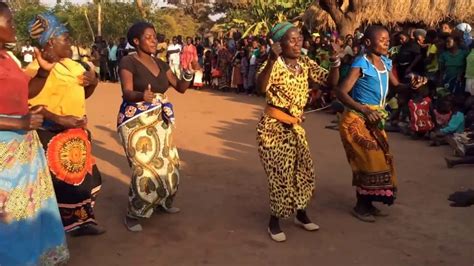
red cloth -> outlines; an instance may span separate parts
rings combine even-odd
[[[186,45],[183,49],[183,51],[181,57],[181,65],[183,69],[187,70],[192,68],[191,62],[195,61],[196,63],[198,60],[197,50],[196,47],[192,44],[188,45]]]
[[[428,97],[426,97],[422,99],[422,101],[417,103],[412,100],[409,101],[408,105],[410,112],[410,126],[412,131],[422,133],[426,133],[430,131],[434,128],[434,124],[432,118],[430,114],[431,99]]]
[[[28,113],[28,86],[30,78],[22,71],[11,57],[5,51],[0,51],[0,114],[5,115],[24,115]]]

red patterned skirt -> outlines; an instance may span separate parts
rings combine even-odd
[[[95,217],[93,208],[96,196],[101,187],[101,176],[91,152],[91,142],[90,133],[83,129],[70,129],[64,131],[56,132],[44,130],[38,130],[38,134],[46,152],[47,163],[53,179],[53,183],[63,224],[66,231],[71,231],[88,224],[97,224]]]

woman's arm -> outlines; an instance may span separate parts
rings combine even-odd
[[[166,73],[166,75],[170,84],[174,89],[180,93],[185,93],[186,91],[192,83],[192,79],[191,81],[179,80],[173,72],[169,69],[168,69]]]
[[[0,117],[0,130],[34,130],[38,128],[42,125],[43,121],[43,116],[40,114],[44,108],[41,106],[37,107],[33,107],[28,114],[23,116],[20,118]]]
[[[265,65],[259,74],[257,74],[256,84],[257,88],[259,88],[262,93],[265,93],[269,84],[269,82],[271,75],[273,67],[276,61],[276,59],[272,58],[270,58],[264,63]]]
[[[348,75],[340,85],[336,87],[336,95],[339,100],[346,106],[365,115],[368,120],[372,123],[376,123],[380,121],[381,117],[378,111],[370,109],[370,108],[355,101],[349,94],[355,84],[361,75],[361,68],[352,67]]]

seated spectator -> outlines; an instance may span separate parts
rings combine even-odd
[[[454,97],[452,105],[452,110],[451,110],[453,114],[449,121],[448,125],[434,132],[432,132],[431,137],[432,141],[431,146],[437,146],[441,144],[445,144],[446,137],[455,133],[463,133],[465,124],[465,119],[464,115],[462,111],[464,104],[463,97]]]
[[[430,97],[428,97],[429,93],[427,86],[423,87],[425,88],[420,89],[416,92],[414,97],[409,101],[408,105],[410,113],[410,128],[412,135],[418,137],[422,137],[433,130],[435,126],[433,121],[432,112],[432,101]]]

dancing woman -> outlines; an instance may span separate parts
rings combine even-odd
[[[190,85],[194,75],[190,71],[200,69],[196,59],[190,61],[189,68],[182,72],[182,80],[178,79],[165,62],[153,56],[156,52],[157,46],[156,32],[153,25],[145,22],[138,22],[129,29],[127,36],[128,42],[135,47],[137,53],[123,58],[120,64],[120,73],[123,98],[118,117],[118,130],[127,158],[132,169],[132,178],[129,191],[129,200],[128,209],[125,219],[125,224],[128,229],[135,232],[142,231],[142,227],[139,222],[139,218],[149,218],[156,209],[161,209],[169,213],[178,213],[179,209],[172,206],[174,197],[177,192],[179,183],[179,161],[178,152],[173,140],[173,128],[174,118],[173,107],[165,93],[170,86],[183,94]]]
[[[297,212],[295,223],[310,231],[318,230],[319,226],[311,222],[306,213],[306,208],[313,194],[315,183],[315,175],[313,167],[313,163],[303,127],[301,126],[303,110],[308,98],[309,79],[319,84],[334,86],[338,83],[340,60],[334,61],[330,73],[305,56],[301,56],[303,38],[299,30],[290,23],[286,22],[275,25],[270,33],[270,37],[273,42],[269,58],[263,65],[257,79],[257,87],[266,94],[267,107],[257,127],[258,152],[269,182],[270,206],[271,214],[268,229],[270,236],[274,241],[281,242],[286,240],[286,236],[281,229],[279,223],[279,218],[286,218]]]
[[[50,175],[43,150],[37,134],[34,130],[41,126],[43,119],[41,113],[41,107],[28,110],[28,85],[30,80],[7,53],[4,47],[5,43],[15,43],[15,33],[11,11],[5,3],[0,2],[0,79],[2,85],[0,89],[0,265],[54,265],[67,262],[69,255],[65,237]]]
[[[31,37],[37,40],[42,49],[41,53],[36,54],[41,67],[30,85],[30,105],[44,105],[42,112],[46,120],[43,127],[37,132],[45,149],[48,165],[50,169],[63,223],[65,230],[75,236],[103,234],[105,230],[97,224],[94,211],[95,198],[101,187],[101,176],[91,152],[92,145],[90,132],[86,129],[87,123],[85,105],[85,100],[93,94],[98,82],[93,69],[87,70],[79,63],[70,59],[71,53],[71,39],[67,30],[52,14],[40,14],[30,24],[28,29]]]
[[[356,58],[347,77],[336,91],[338,98],[347,108],[341,120],[340,131],[342,142],[353,173],[353,184],[356,188],[357,203],[352,214],[359,219],[366,222],[375,222],[375,216],[387,216],[384,212],[373,206],[371,202],[381,202],[388,205],[393,204],[397,194],[397,185],[392,156],[387,141],[387,136],[383,128],[386,115],[384,108],[389,88],[389,83],[398,90],[407,90],[411,88],[416,88],[426,83],[426,78],[412,75],[411,84],[401,84],[392,73],[392,62],[387,57],[390,37],[387,30],[380,26],[371,26],[364,33],[366,53]]]

